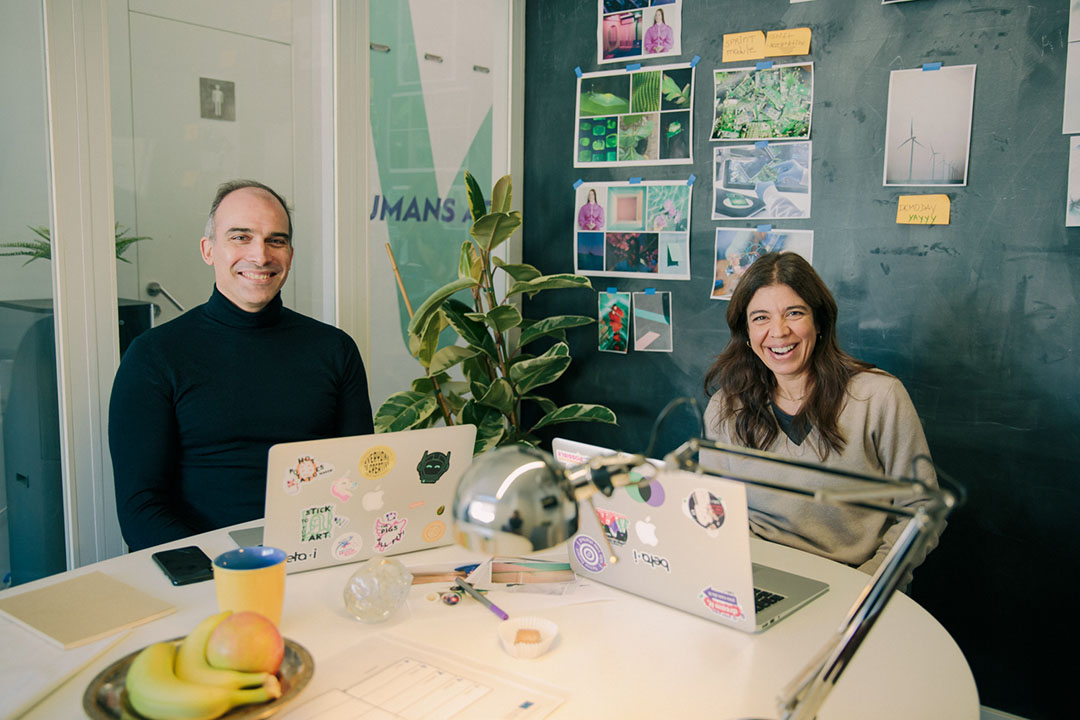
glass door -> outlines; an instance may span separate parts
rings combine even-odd
[[[10,0],[0,14],[0,97],[5,98],[4,118],[0,138],[0,252],[0,471],[0,589],[66,570],[66,554],[52,274],[50,158],[43,32],[42,0]]]

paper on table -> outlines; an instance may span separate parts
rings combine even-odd
[[[0,648],[20,648],[18,653],[0,652],[0,718],[16,718],[63,684],[70,678],[127,637],[130,631],[70,650],[63,650],[44,640],[39,635],[20,626],[0,615]]]
[[[0,598],[0,614],[63,649],[73,649],[118,632],[174,612],[176,607],[98,571],[94,571],[38,589]]]

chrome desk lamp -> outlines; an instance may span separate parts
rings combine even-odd
[[[454,501],[455,539],[460,545],[491,554],[523,554],[560,544],[578,532],[579,502],[589,502],[597,492],[610,496],[616,487],[645,484],[666,467],[740,481],[748,485],[804,496],[810,500],[880,511],[910,521],[879,568],[854,603],[838,631],[785,688],[777,700],[781,720],[812,720],[902,581],[958,502],[950,491],[923,484],[913,466],[911,478],[891,478],[854,473],[703,439],[691,439],[665,458],[662,469],[656,467],[642,455],[620,454],[594,457],[582,465],[563,469],[547,452],[523,444],[492,450],[476,458],[461,478]],[[809,488],[769,479],[768,468],[772,463],[862,482],[839,490]],[[761,461],[762,470],[751,475],[710,469],[699,462],[700,451],[710,452],[709,466],[717,467],[733,456]],[[914,509],[893,505],[892,500],[923,496],[929,501]]]

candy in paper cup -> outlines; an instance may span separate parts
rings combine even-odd
[[[552,621],[540,617],[524,616],[512,618],[499,624],[499,636],[504,650],[513,657],[520,659],[532,659],[540,656],[547,652],[558,633],[558,626]]]

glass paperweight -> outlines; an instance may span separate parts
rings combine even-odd
[[[348,612],[362,622],[377,623],[389,619],[405,602],[411,587],[413,576],[404,565],[394,558],[380,558],[366,561],[352,574],[344,588],[344,602]]]

